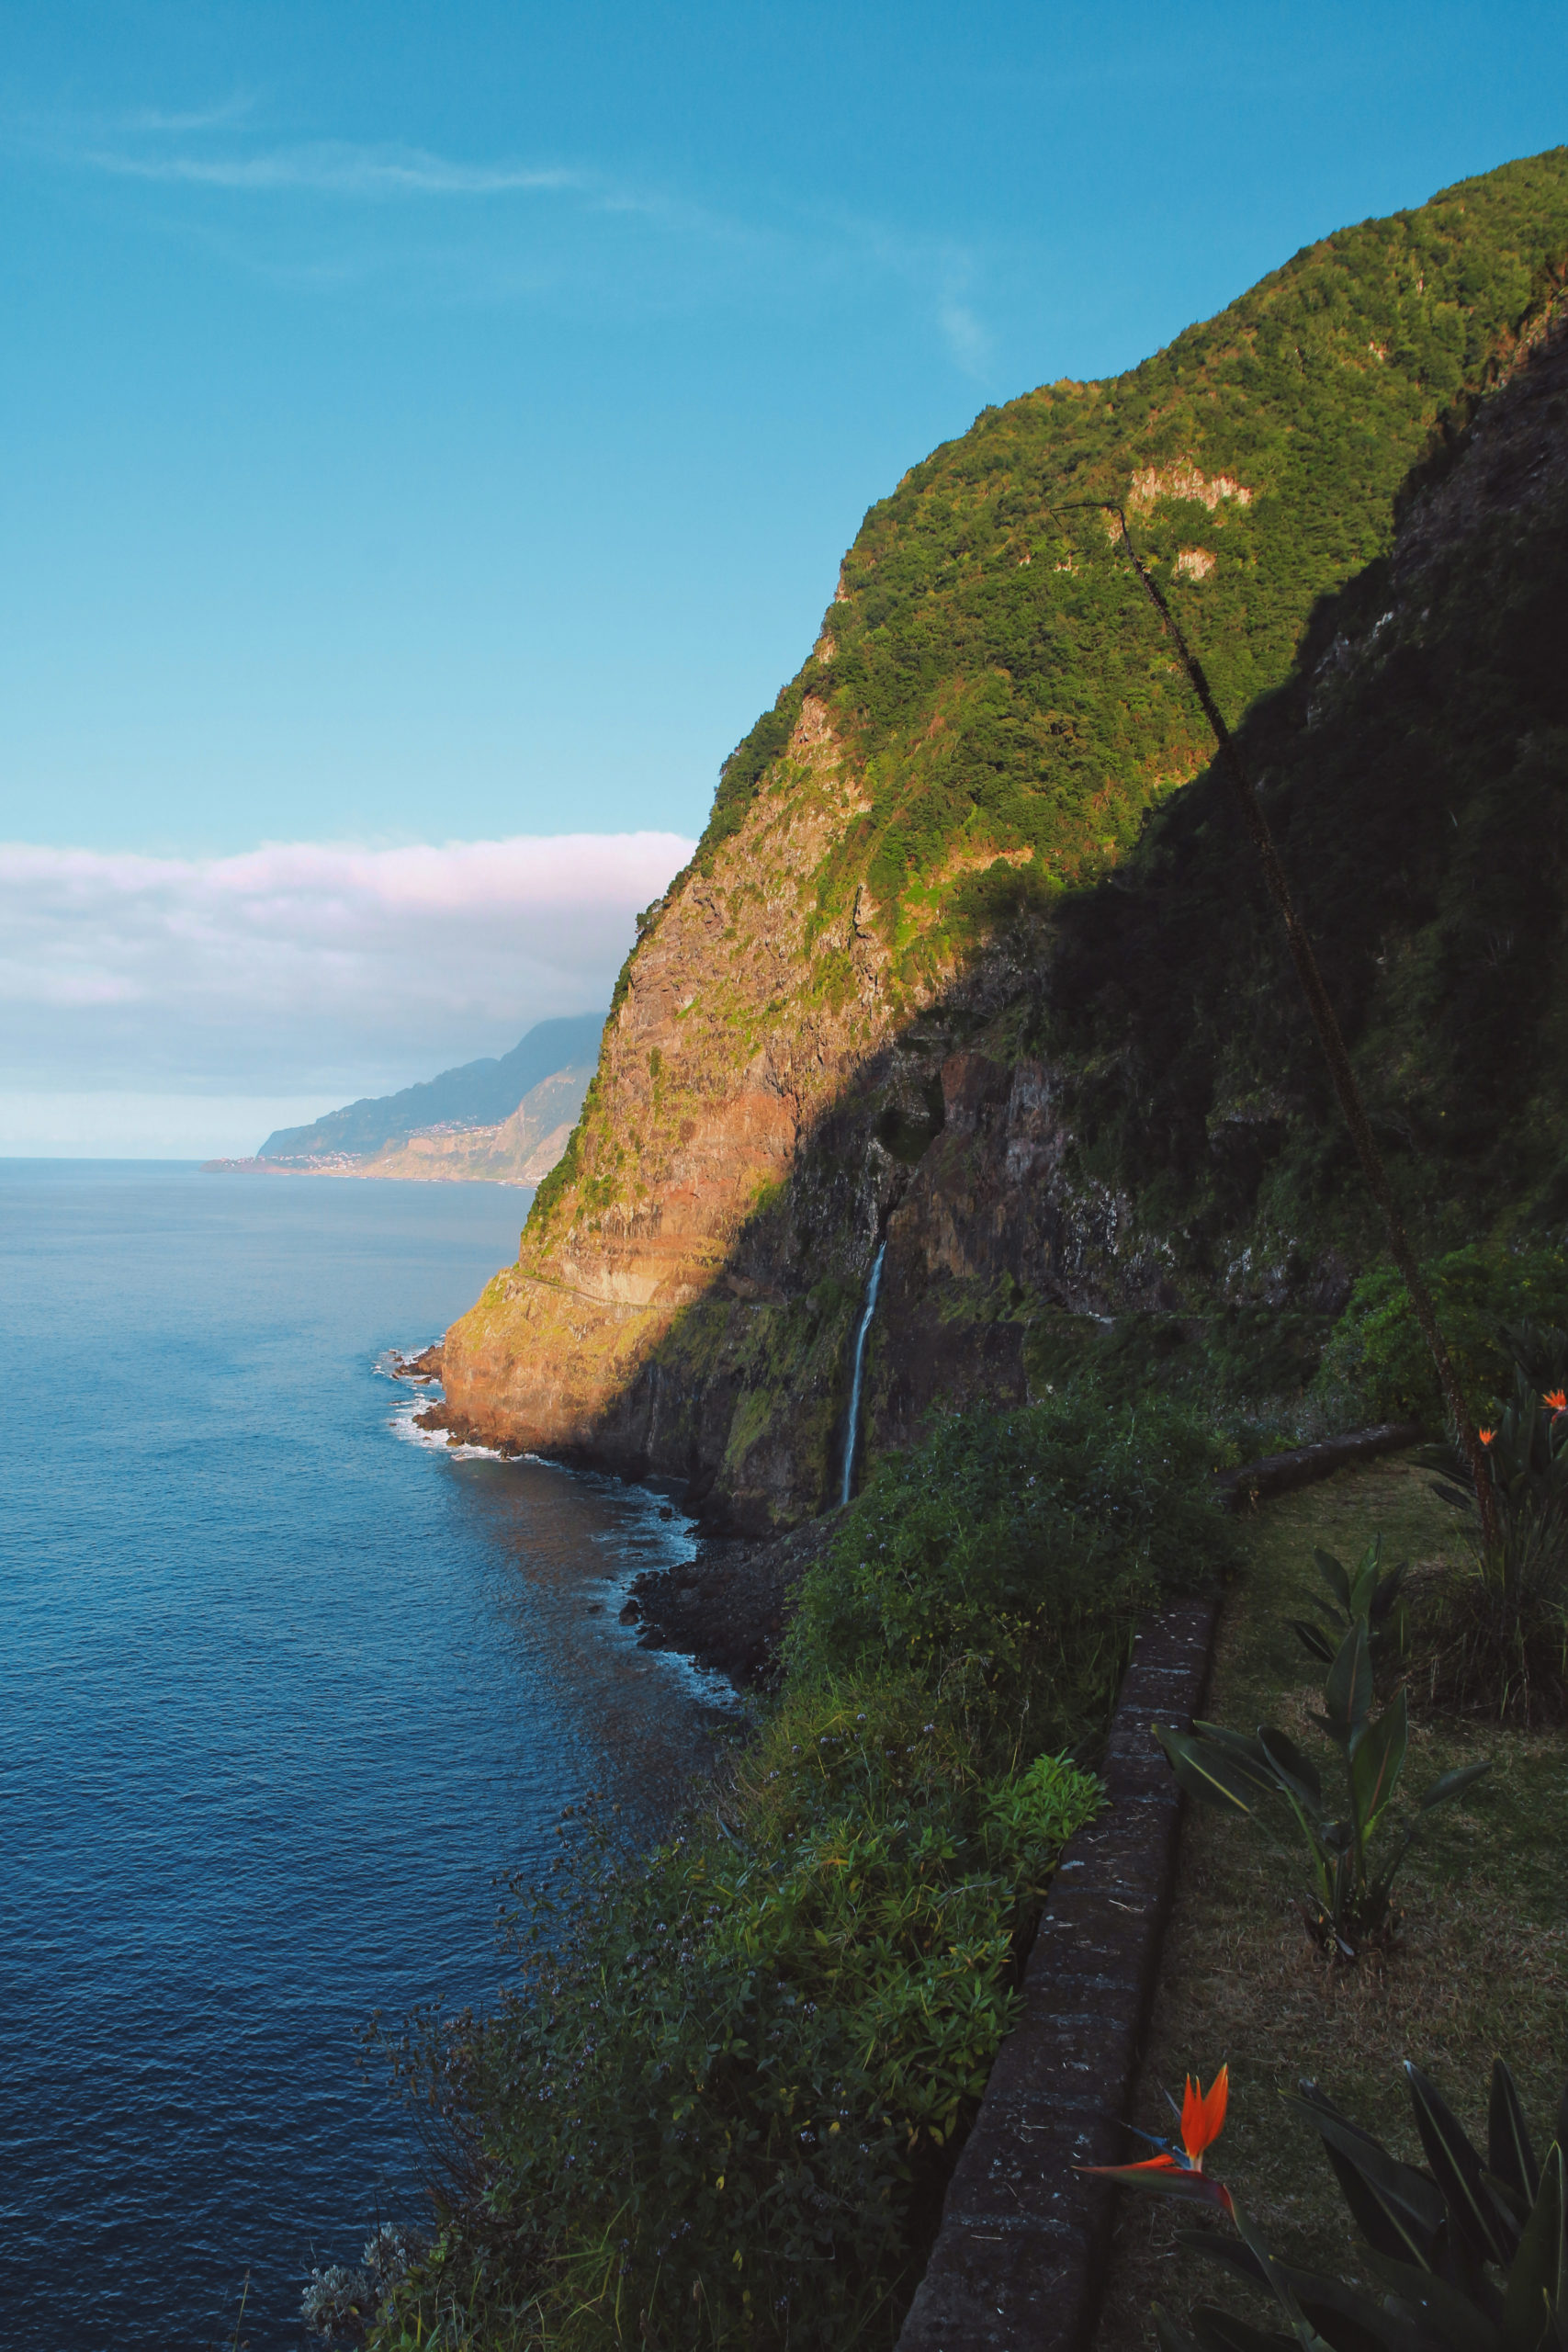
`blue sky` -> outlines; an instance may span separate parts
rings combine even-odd
[[[0,10],[0,280],[7,358],[0,378],[0,842],[209,869],[267,843],[409,847],[564,834],[690,838],[702,825],[719,762],[806,652],[864,507],[984,405],[1052,377],[1113,371],[1219,307],[1313,236],[1563,138],[1563,6],[714,6],[71,5]],[[429,1019],[333,1041],[319,995],[311,1051],[281,997],[273,1048],[138,1051],[133,1004],[162,1005],[147,951],[109,1051],[85,982],[40,1064],[0,977],[0,1151],[7,1148],[4,1091],[335,1098],[504,1044],[599,974],[506,981],[434,982]],[[28,950],[33,975],[76,944],[52,933]]]

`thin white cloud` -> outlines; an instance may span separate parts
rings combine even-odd
[[[186,135],[230,126],[251,113],[255,101],[247,94],[236,94],[226,100],[216,102],[206,107],[181,111],[149,107],[133,110],[120,118],[114,127],[124,133],[147,135]]]
[[[185,860],[17,844],[0,846],[0,1085],[12,1094],[135,1092],[346,1098],[409,1082],[458,1061],[505,1049],[537,1018],[604,1006],[634,932],[634,912],[660,894],[694,845],[673,833],[547,836],[368,850],[350,844],[284,843],[216,860]]]
[[[96,169],[120,176],[242,191],[306,191],[359,199],[403,196],[485,197],[558,191],[588,191],[591,176],[574,170],[509,164],[469,165],[426,152],[330,141],[279,148],[255,154],[219,156],[185,153],[143,153],[101,148],[85,150],[79,160]]]
[[[940,306],[937,319],[952,356],[964,372],[978,379],[985,377],[992,356],[992,341],[987,332],[967,304],[947,299]]]
[[[116,123],[34,125],[28,134],[60,164],[215,197],[317,198],[342,208],[345,225],[330,232],[332,251],[291,249],[296,237],[315,248],[325,229],[289,227],[285,253],[247,216],[243,224],[210,209],[185,230],[217,243],[233,263],[277,282],[332,289],[400,269],[440,288],[441,300],[513,300],[558,296],[570,285],[638,311],[689,307],[693,301],[751,300],[764,282],[784,300],[788,288],[844,290],[870,279],[903,283],[950,362],[973,381],[988,384],[996,371],[995,345],[974,299],[973,283],[983,256],[952,237],[912,235],[890,223],[811,205],[773,221],[713,208],[671,189],[631,183],[596,166],[508,158],[474,162],[416,147],[333,140],[258,143],[236,118],[251,111],[245,99],[204,114],[145,113]],[[446,208],[438,243],[372,234],[363,216],[434,204]],[[581,234],[584,223],[636,222],[659,241],[656,259],[643,237],[626,249]],[[565,198],[547,226],[533,199]],[[513,198],[527,203],[525,232],[505,210]]]

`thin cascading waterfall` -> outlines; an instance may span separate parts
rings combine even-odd
[[[878,1246],[871,1269],[863,1311],[857,1332],[853,1360],[851,1400],[844,1448],[840,1501],[843,1506],[850,1502],[857,1443],[865,1346],[875,1306],[886,1242]]]

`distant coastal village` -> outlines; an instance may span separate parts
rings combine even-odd
[[[461,1066],[391,1096],[355,1102],[305,1127],[275,1132],[251,1158],[209,1160],[203,1165],[208,1173],[282,1173],[429,1181],[477,1181],[536,1188],[560,1160],[568,1143],[592,1074],[604,1015],[587,1015],[538,1023],[509,1054]]]

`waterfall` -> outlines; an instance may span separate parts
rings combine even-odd
[[[865,1344],[874,1311],[886,1245],[884,1241],[877,1249],[871,1269],[864,1307],[858,1329],[854,1350],[851,1399],[844,1447],[840,1501],[843,1506],[850,1502],[856,1451]]]

